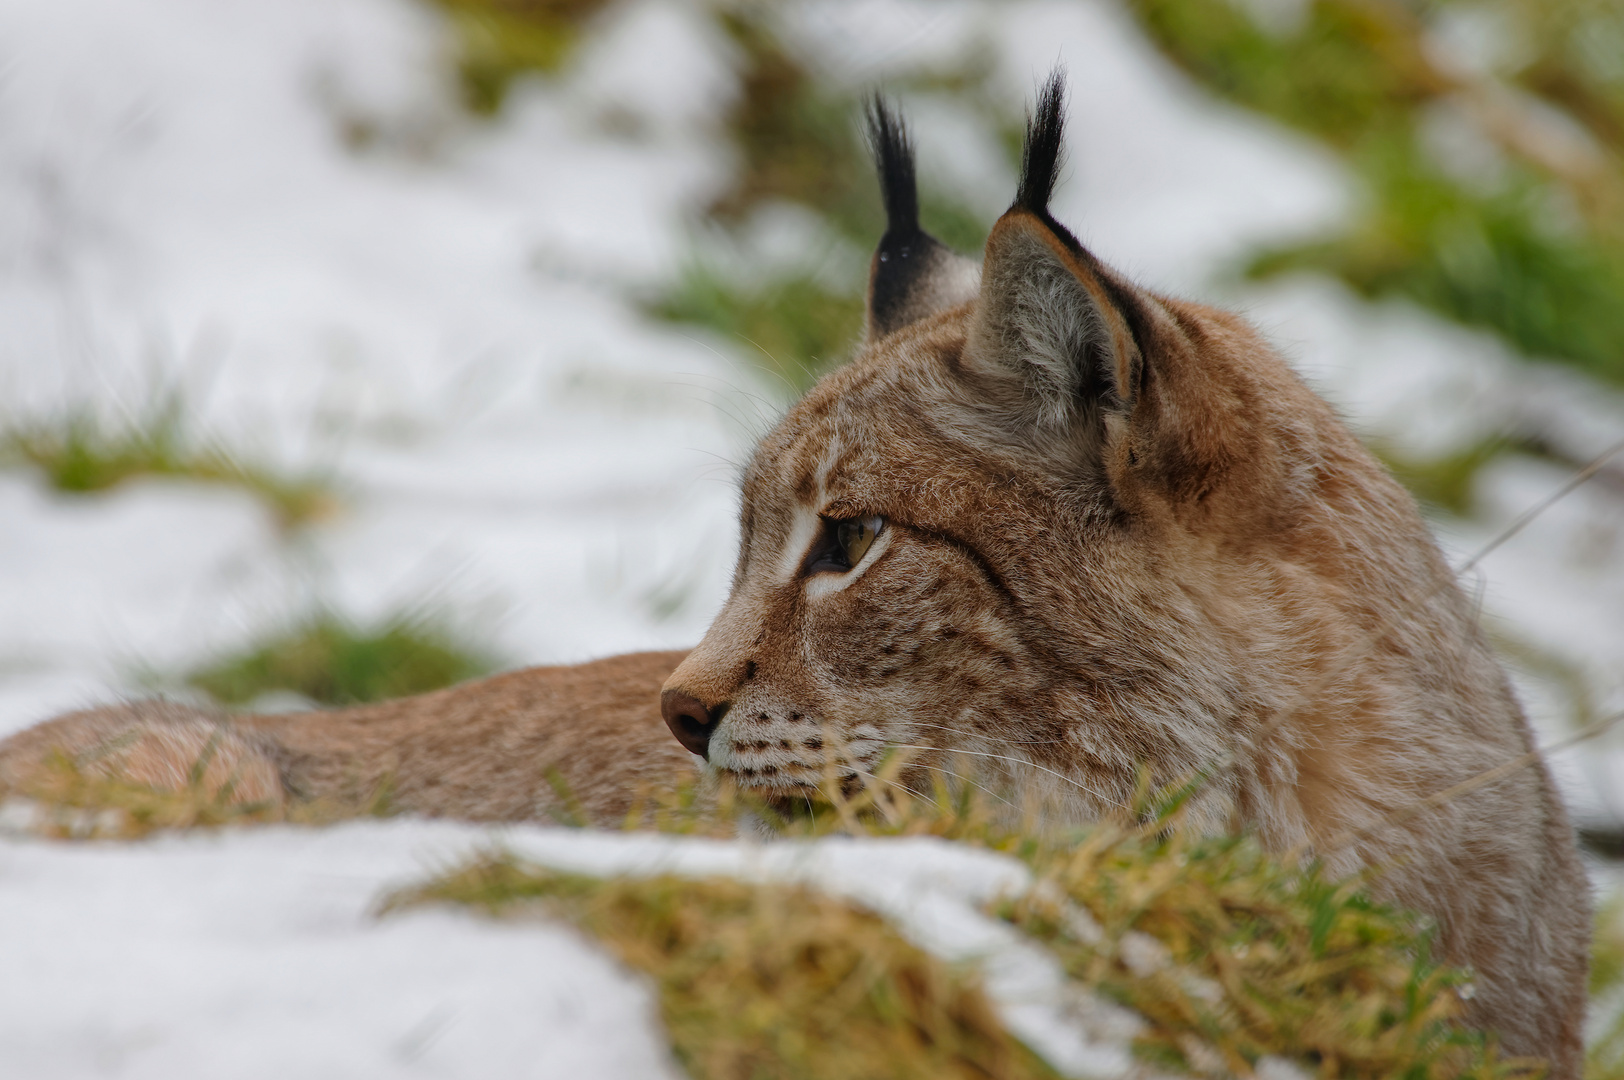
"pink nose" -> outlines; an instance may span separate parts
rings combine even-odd
[[[662,693],[661,701],[663,718],[675,737],[686,749],[707,759],[710,739],[728,708],[728,702],[708,708],[696,698],[681,689],[671,688]]]

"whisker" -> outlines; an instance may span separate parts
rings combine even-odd
[[[1000,796],[987,786],[978,782],[971,778],[944,767],[928,765],[917,761],[908,761],[906,767],[924,769],[940,773],[958,779],[991,798],[1003,803],[1013,809],[1020,809],[1016,804]],[[924,798],[920,793],[909,791],[917,797]],[[862,773],[867,776],[875,774]],[[858,768],[859,773],[863,772]]]
[[[1490,554],[1520,532],[1529,524],[1553,505],[1592,478],[1613,458],[1624,452],[1624,439],[1607,449],[1580,470],[1561,487],[1541,501],[1523,512],[1457,569],[1457,573],[1463,573],[1475,567]]]
[[[1031,738],[1024,738],[1020,739],[1012,738],[1004,739],[999,741],[1021,746],[1045,746],[1056,745],[1066,742],[1064,738],[1041,739]],[[910,720],[909,724],[916,727],[937,729],[963,735],[963,729],[945,724]]]
[[[783,383],[791,400],[800,396],[797,387],[782,373],[786,368],[785,363],[757,342],[742,333],[736,333],[735,336],[747,342],[768,359],[772,365],[768,373]],[[811,372],[808,366],[795,357],[790,360],[805,375],[810,376]]]
[[[890,744],[899,748],[962,754],[1004,761],[1026,766],[1051,775],[1093,796],[1105,804],[1127,809],[1126,805],[1095,790],[1083,783],[1058,771],[1018,757],[987,752],[969,750],[958,748],[896,743]]]

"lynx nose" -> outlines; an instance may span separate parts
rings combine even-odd
[[[730,704],[725,702],[708,708],[696,698],[681,689],[673,688],[664,691],[661,698],[662,712],[665,721],[673,734],[686,749],[708,759],[708,743]]]

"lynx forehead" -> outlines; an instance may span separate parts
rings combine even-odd
[[[1057,76],[1044,89],[1028,131],[1019,191],[976,264],[920,231],[910,146],[899,122],[877,101],[869,117],[889,223],[872,263],[866,336],[851,363],[822,380],[761,442],[742,478],[741,545],[730,596],[702,642],[667,680],[661,704],[670,731],[711,770],[768,799],[792,804],[826,781],[857,783],[892,752],[906,755],[901,783],[921,787],[945,772],[1018,795],[1039,791],[1061,812],[1084,820],[1123,809],[1144,773],[1165,784],[1230,761],[1192,803],[1198,825],[1251,827],[1271,848],[1308,849],[1364,825],[1375,829],[1357,848],[1321,851],[1334,872],[1373,866],[1382,895],[1438,917],[1444,955],[1479,972],[1471,1019],[1499,1031],[1506,1050],[1551,1058],[1556,1076],[1577,1076],[1589,902],[1564,812],[1543,769],[1525,770],[1396,827],[1379,827],[1390,812],[1528,751],[1528,724],[1410,498],[1256,333],[1234,315],[1145,291],[1097,260],[1047,210],[1060,159],[1062,87]]]

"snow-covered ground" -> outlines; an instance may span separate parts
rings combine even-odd
[[[399,1078],[446,1076],[645,1078],[680,1076],[659,1036],[650,990],[567,927],[534,922],[500,923],[434,908],[377,918],[378,896],[422,878],[426,868],[494,843],[528,861],[595,876],[668,874],[811,883],[884,915],[919,945],[955,962],[977,961],[1009,1028],[1070,1076],[1117,1077],[1133,1069],[1123,1045],[1139,1028],[1133,1015],[1070,987],[1056,958],[980,908],[1027,885],[1026,869],[1010,858],[930,839],[758,844],[631,834],[605,835],[524,827],[496,833],[458,824],[355,822],[323,831],[266,829],[214,837],[172,836],[141,846],[14,844],[0,847],[0,949],[11,977],[0,984],[0,1065],[11,1075],[39,1080],[76,1077]],[[40,903],[45,895],[76,898],[74,903]]]
[[[27,472],[0,472],[0,735],[56,712],[138,690],[141,671],[184,671],[322,603],[362,620],[437,605],[517,664],[693,643],[722,599],[734,548],[732,473],[778,400],[741,345],[647,321],[628,292],[674,275],[694,242],[693,213],[724,185],[731,162],[714,124],[736,87],[729,44],[688,3],[640,0],[615,7],[560,79],[519,85],[497,120],[474,120],[455,107],[448,34],[430,8],[404,0],[54,0],[0,0],[0,415],[17,418],[89,407],[113,417],[178,388],[201,429],[286,467],[331,467],[342,480],[346,510],[290,543],[245,493],[147,481],[93,499],[56,494]],[[485,842],[482,830],[400,823],[67,848],[0,841],[0,970],[8,971],[0,1013],[0,1072],[19,1075],[655,1075],[667,1068],[643,991],[567,933],[498,927],[439,912],[371,923],[367,905],[388,882]],[[1337,165],[1312,145],[1207,98],[1179,78],[1108,2],[1009,3],[847,0],[795,6],[797,46],[830,77],[861,84],[976,40],[989,45],[1013,102],[1059,59],[1071,72],[1070,170],[1054,208],[1101,255],[1153,286],[1245,307],[1361,429],[1421,453],[1457,446],[1530,413],[1549,419],[1581,459],[1624,434],[1624,402],[1561,368],[1523,364],[1489,339],[1400,304],[1369,305],[1317,279],[1243,291],[1217,283],[1221,270],[1261,240],[1301,234],[1334,221],[1355,196]],[[1583,673],[1599,713],[1624,708],[1624,500],[1581,489],[1490,556],[1478,576],[1485,610],[1505,634]],[[1014,181],[983,130],[925,101],[916,117],[923,169],[948,173],[990,220]],[[1566,479],[1559,469],[1511,458],[1482,476],[1482,519],[1443,525],[1444,542],[1462,558]],[[1586,819],[1624,821],[1624,755],[1591,749],[1562,759],[1571,792]],[[1547,738],[1567,730],[1571,705],[1554,681],[1527,680],[1529,702]],[[642,119],[635,138],[596,119],[616,110]]]

